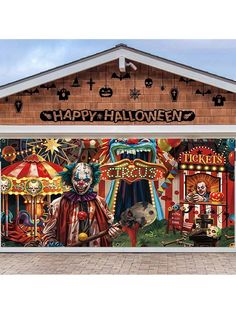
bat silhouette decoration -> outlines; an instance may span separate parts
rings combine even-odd
[[[40,116],[41,120],[46,121],[52,121],[53,119],[52,113],[44,111],[42,112],[41,112]]]
[[[183,120],[186,121],[192,121],[195,117],[195,113],[193,112],[188,112],[190,113],[185,113],[183,117]]]
[[[119,79],[120,81],[124,79],[130,79],[131,78],[130,73],[126,73],[122,75],[123,74],[118,75],[114,72],[111,77],[112,78]]]

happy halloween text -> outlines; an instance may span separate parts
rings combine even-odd
[[[174,110],[166,110],[160,109],[148,111],[138,110],[134,111],[128,110],[108,110],[98,111],[83,109],[85,110],[74,110],[69,109],[65,110],[61,110],[45,111],[41,112],[40,116],[41,120],[46,121],[52,121],[56,122],[69,121],[95,122],[103,121],[116,123],[121,122],[160,122],[164,122],[168,123],[175,122],[190,121],[194,120],[196,114],[192,111],[185,111],[173,109]]]

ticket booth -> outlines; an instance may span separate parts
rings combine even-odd
[[[229,223],[229,212],[233,213],[232,208],[233,204],[229,206],[228,199],[234,192],[233,181],[229,179],[229,175],[227,171],[226,161],[224,156],[216,153],[214,150],[206,147],[197,147],[188,152],[184,152],[180,157],[180,180],[184,183],[184,187],[181,191],[180,198],[180,203],[186,207],[186,215],[185,220],[192,222],[201,214],[207,214],[214,219],[215,224],[220,227],[228,227]],[[205,196],[199,200],[194,200],[194,196],[197,191],[205,191]]]

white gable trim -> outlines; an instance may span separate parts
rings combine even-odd
[[[127,58],[153,67],[178,75],[192,79],[210,85],[223,89],[233,92],[236,92],[236,82],[230,82],[230,80],[224,78],[220,78],[213,74],[205,72],[195,69],[193,69],[187,66],[176,64],[173,62],[152,57],[146,55],[142,55],[130,51],[126,51],[125,56]]]
[[[33,78],[27,78],[23,81],[14,83],[0,89],[0,98],[8,96],[24,90],[30,89],[30,88],[38,86],[42,84],[56,80],[66,76],[80,72],[117,59],[120,57],[119,51],[112,51],[102,55],[86,60],[79,61],[71,65],[63,66],[58,69],[50,70],[32,77]]]
[[[228,79],[219,77],[213,74],[199,70],[164,59],[150,55],[148,53],[137,51],[131,48],[121,46],[95,55],[61,67],[53,69],[13,83],[0,87],[0,98],[2,98],[40,85],[49,82],[59,79],[66,76],[90,69],[91,68],[119,59],[118,66],[125,65],[125,59],[144,64],[178,75],[192,79],[210,85],[233,92],[236,92],[236,82],[232,81]]]

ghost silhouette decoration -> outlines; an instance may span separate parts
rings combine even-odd
[[[224,106],[224,101],[226,100],[225,97],[224,97],[221,95],[217,95],[211,99],[214,101],[216,107],[217,106]]]
[[[69,91],[64,88],[63,88],[57,92],[58,97],[59,95],[59,100],[64,100],[62,101],[67,100],[68,100],[68,96],[70,95],[70,91]]]

